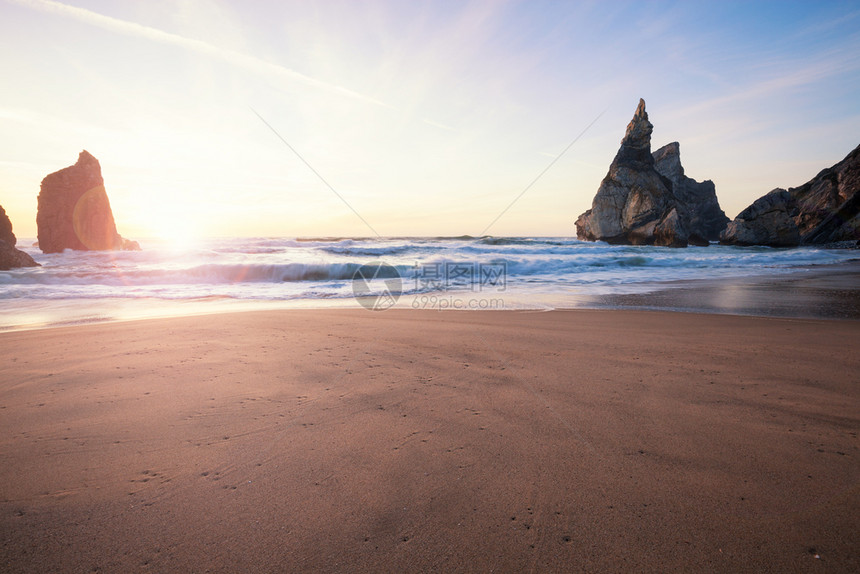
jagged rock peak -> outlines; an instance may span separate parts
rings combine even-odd
[[[612,163],[610,171],[622,167],[638,170],[650,170],[654,164],[654,160],[651,154],[651,135],[653,131],[653,127],[648,118],[644,100],[640,99],[633,117],[629,123],[617,154]]]
[[[91,154],[86,150],[82,150],[79,155],[76,165],[82,164],[91,163],[99,164],[98,160]]]
[[[688,244],[707,245],[710,240],[716,240],[728,220],[719,207],[713,182],[707,181],[700,183],[685,176],[680,160],[679,145],[676,141],[651,154],[650,146],[653,127],[648,118],[644,100],[640,99],[639,103],[615,157],[592,202],[592,207],[576,220],[577,238],[585,240],[602,240],[610,243],[667,245],[680,247]]]
[[[699,182],[685,175],[685,171],[680,158],[680,146],[678,142],[672,142],[654,152],[655,168],[657,172],[671,182],[672,193],[676,201],[684,227],[689,234],[690,243],[706,245],[711,241],[718,241],[720,232],[724,230],[729,221],[719,204],[713,182],[709,180]]]
[[[678,142],[671,142],[653,153],[657,170],[663,175],[673,181],[680,181],[685,175],[684,169],[681,163],[680,156],[680,146]]]
[[[650,152],[650,144],[653,127],[648,118],[645,101],[640,98],[639,103],[633,117],[627,127],[626,132],[621,144],[631,147],[640,148],[648,147]]]

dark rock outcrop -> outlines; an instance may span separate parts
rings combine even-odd
[[[699,182],[686,176],[680,160],[680,146],[678,142],[671,142],[653,153],[656,171],[672,182],[672,190],[683,225],[689,235],[689,243],[707,245],[709,241],[716,241],[730,220],[720,207],[716,194],[714,183],[710,180]]]
[[[16,248],[16,238],[12,230],[12,224],[2,206],[0,206],[0,270],[8,270],[14,268],[40,266],[28,254]]]
[[[727,236],[732,238],[731,243],[739,245],[764,245],[776,247],[786,247],[795,246],[800,243],[800,234],[794,220],[797,213],[796,205],[788,191],[777,188],[757,200],[743,211],[732,221],[728,225],[721,237],[725,244]]]
[[[734,219],[720,236],[721,243],[739,245],[760,245],[778,247],[796,246],[802,244],[814,244],[857,243],[860,239],[860,145],[841,161],[830,168],[823,170],[810,181],[799,187],[786,190],[777,189],[757,200]]]
[[[707,245],[709,240],[716,240],[728,219],[719,207],[713,183],[709,181],[699,183],[685,176],[680,162],[679,147],[676,141],[651,154],[650,142],[653,125],[649,122],[644,100],[640,100],[639,104],[613,161],[595,196],[591,209],[580,215],[576,222],[577,238],[584,240],[601,240],[616,244],[651,244],[678,247],[685,247],[688,243]]]
[[[16,236],[14,235],[11,222],[3,207],[0,205],[0,241],[3,241],[14,247],[17,242]]]
[[[105,189],[98,160],[85,150],[80,153],[76,164],[46,176],[43,180],[38,198],[37,227],[39,248],[45,253],[61,252],[65,249],[84,250],[105,250],[140,249],[136,242],[125,240],[118,234],[108,198]]]
[[[0,271],[11,270],[9,269],[24,267],[35,267],[40,265],[33,260],[31,256],[8,243],[0,239]]]

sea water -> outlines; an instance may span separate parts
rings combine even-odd
[[[473,309],[542,309],[586,306],[592,296],[645,293],[696,280],[801,273],[810,267],[860,259],[858,251],[808,247],[789,249],[711,245],[681,249],[647,246],[619,246],[554,237],[459,237],[453,238],[235,238],[205,240],[192,247],[181,248],[169,241],[141,241],[142,251],[41,253],[31,240],[20,239],[17,246],[32,255],[42,267],[0,271],[0,330],[129,318],[178,315],[225,310],[282,307],[454,308]]]

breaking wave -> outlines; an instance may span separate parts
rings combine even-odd
[[[51,299],[122,299],[145,298],[160,300],[224,298],[229,299],[277,300],[301,298],[315,301],[351,297],[353,278],[362,265],[377,261],[387,264],[380,279],[392,274],[400,276],[405,293],[476,288],[474,282],[492,273],[495,288],[522,296],[536,291],[559,298],[575,292],[607,294],[684,280],[786,273],[803,266],[826,265],[859,258],[856,250],[746,248],[716,245],[683,249],[623,246],[582,242],[572,238],[462,236],[442,238],[252,238],[212,240],[195,250],[179,250],[168,244],[145,244],[140,252],[73,252],[45,255],[32,246],[24,247],[43,267],[0,271],[0,311],[6,312],[25,300],[35,305]],[[19,245],[31,245],[25,239]]]

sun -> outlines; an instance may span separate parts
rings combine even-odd
[[[131,217],[127,218],[125,229],[118,229],[123,236],[133,239],[136,237],[153,240],[166,249],[178,251],[192,250],[199,247],[202,242],[204,233],[201,218],[204,217],[199,208],[195,210],[175,204],[162,203],[152,207],[138,205]]]
[[[178,250],[190,250],[200,246],[202,235],[200,224],[196,217],[189,214],[173,212],[162,216],[161,220],[153,224],[153,232],[156,238],[165,243],[168,248]]]

